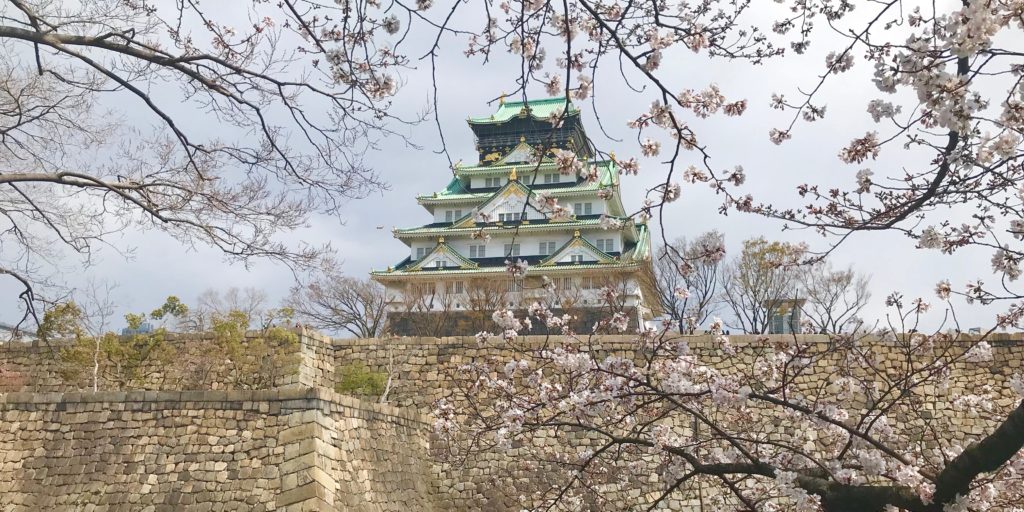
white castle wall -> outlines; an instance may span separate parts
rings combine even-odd
[[[504,244],[516,243],[520,245],[520,256],[528,256],[539,255],[540,242],[555,241],[555,251],[560,248],[572,238],[573,232],[550,232],[543,234],[515,234],[513,229],[509,229],[507,233],[490,233],[492,238],[488,241],[462,236],[453,239],[450,235],[445,235],[445,242],[452,248],[464,256],[470,257],[470,245],[486,245],[486,257],[499,257],[505,255]],[[623,239],[621,231],[609,230],[582,231],[582,237],[595,244],[598,239],[613,239],[614,251],[621,252],[623,245]],[[410,257],[417,259],[417,249],[422,248],[425,255],[437,245],[437,239],[425,239],[413,242],[410,251]]]

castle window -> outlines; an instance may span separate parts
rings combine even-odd
[[[486,257],[486,245],[471,245],[469,248],[469,252],[470,258],[482,258]]]
[[[492,178],[485,178],[485,188],[493,188],[502,186],[504,178],[500,177],[494,177]]]
[[[573,263],[583,263],[584,256],[581,254],[575,254],[570,256],[570,261]]]
[[[557,173],[547,173],[543,175],[543,183],[547,184],[556,183],[560,183],[560,175]]]
[[[427,249],[428,248],[421,247],[416,249],[416,259],[418,260],[423,258],[426,253]]]
[[[573,213],[576,215],[591,215],[593,210],[593,204],[588,202],[589,203],[573,203]]]
[[[450,210],[445,212],[445,222],[452,222],[462,217],[463,215],[461,210]]]
[[[520,244],[504,244],[504,254],[507,256],[520,256]]]
[[[503,222],[507,222],[518,221],[522,219],[522,212],[517,212],[513,213],[499,213],[499,221]]]
[[[614,252],[614,239],[608,238],[610,239],[598,239],[595,244],[596,248],[604,252]]]
[[[551,255],[555,250],[555,241],[543,241],[539,243],[539,250],[538,254],[543,255]]]

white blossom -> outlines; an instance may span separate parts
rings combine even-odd
[[[609,230],[617,230],[622,228],[623,222],[619,219],[602,214],[599,220],[599,224],[602,229]]]
[[[668,184],[664,186],[664,190],[662,196],[663,201],[667,203],[673,202],[679,198],[681,194],[681,189],[679,184],[674,182]]]
[[[788,130],[784,131],[774,128],[772,128],[769,133],[769,137],[772,142],[777,145],[781,145],[785,141],[790,139],[791,135]]]
[[[562,94],[562,85],[560,76],[554,75],[549,78],[545,85],[547,94],[550,96],[558,96]]]
[[[1017,279],[1021,276],[1020,259],[1019,257],[1003,249],[998,249],[991,259],[992,267],[994,271],[1004,274],[1009,280],[1013,281]]]
[[[657,141],[648,138],[644,140],[641,144],[642,154],[649,157],[657,156],[660,152],[661,143]]]
[[[871,116],[874,122],[878,123],[883,119],[889,119],[900,113],[903,107],[896,105],[895,106],[890,102],[879,99],[874,99],[869,102],[867,109],[867,111]]]
[[[934,227],[930,226],[922,230],[921,234],[918,241],[918,246],[922,248],[931,249],[941,249],[944,245],[944,238]]]
[[[616,163],[618,164],[619,172],[625,175],[637,175],[639,170],[639,165],[635,158],[631,158],[625,161],[621,160],[617,160]]]
[[[579,160],[574,152],[569,150],[560,150],[556,153],[555,164],[561,175],[577,175],[583,168],[583,163]]]
[[[857,193],[865,193],[869,191],[872,184],[871,177],[874,173],[869,169],[862,169],[856,173],[856,177],[858,186]]]
[[[382,26],[388,34],[396,34],[400,29],[400,22],[397,16],[392,14],[384,18],[382,22]]]
[[[847,71],[852,68],[854,61],[852,53],[848,51],[840,55],[835,52],[830,52],[826,57],[826,65],[830,70],[831,73],[838,74]]]
[[[1009,380],[1009,384],[1011,389],[1015,392],[1022,397],[1024,397],[1024,376],[1021,374],[1014,374]]]
[[[991,345],[986,341],[979,341],[964,354],[964,359],[969,362],[976,363],[980,363],[992,361],[993,355]]]

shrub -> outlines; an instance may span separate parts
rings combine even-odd
[[[387,375],[383,372],[372,371],[364,364],[360,362],[354,362],[337,369],[337,382],[335,389],[338,393],[350,395],[373,396],[380,396],[384,391],[387,379]]]
[[[271,325],[265,326],[256,337],[246,337],[250,322],[249,317],[240,311],[231,311],[227,315],[214,317],[212,329],[216,347],[225,358],[231,369],[230,380],[233,387],[240,389],[267,389],[275,387],[282,376],[293,373],[299,362],[298,348],[299,336],[294,332],[282,327]],[[291,318],[286,311],[275,312],[275,317],[285,321]]]

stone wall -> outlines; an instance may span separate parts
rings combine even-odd
[[[253,391],[46,393],[10,393],[0,396],[0,507],[5,511],[65,510],[196,510],[328,510],[385,511],[434,510],[436,488],[427,451],[424,418],[414,413],[343,397],[323,389],[295,388],[277,390]]]
[[[474,337],[368,339],[333,339],[304,331],[296,348],[298,363],[277,389],[254,391],[186,391],[169,389],[167,379],[152,385],[164,391],[78,393],[81,383],[64,382],[51,351],[22,344],[0,345],[0,393],[0,438],[0,510],[66,509],[129,510],[248,510],[271,509],[300,510],[520,510],[519,497],[540,488],[549,479],[542,469],[517,461],[516,452],[480,454],[457,464],[441,463],[430,457],[445,447],[430,440],[429,412],[435,400],[451,394],[450,378],[463,363],[508,360],[517,355],[501,343],[479,343]],[[917,402],[922,410],[894,412],[904,428],[920,428],[924,420],[957,441],[971,441],[991,431],[992,424],[951,407],[951,397],[988,382],[999,388],[1007,377],[1024,369],[1024,336],[1008,335],[995,337],[993,362],[962,365],[944,394],[926,390]],[[384,373],[393,366],[393,385],[387,407],[334,394],[335,371],[355,362]],[[711,336],[688,336],[689,347],[702,360],[725,371],[751,371],[751,362],[774,344],[793,338],[730,337],[740,357],[727,359]],[[640,355],[632,336],[597,336],[589,340],[586,350],[635,358]],[[870,348],[882,367],[896,365],[905,355],[880,341]],[[566,343],[561,337],[530,336],[516,341],[521,351]],[[809,387],[831,379],[834,369],[824,365],[808,375]],[[608,493],[617,510],[638,502],[638,495]],[[664,504],[666,510],[693,510],[684,492]],[[802,342],[828,347],[826,336],[800,336]],[[230,387],[228,376],[214,372],[213,387]],[[579,448],[593,441],[580,434],[572,440]],[[1003,396],[999,406],[1011,405],[1016,398]],[[553,443],[540,434],[531,443]],[[188,337],[174,340],[191,350]]]
[[[403,407],[412,407],[428,413],[434,401],[446,394],[444,381],[456,371],[460,365],[477,361],[493,360],[508,361],[517,355],[506,344],[498,342],[479,343],[473,336],[435,338],[413,337],[370,339],[333,339],[334,364],[338,367],[357,359],[376,371],[386,372],[391,361],[396,373],[389,403]],[[973,385],[979,379],[995,379],[999,382],[1015,372],[1024,371],[1024,333],[991,335],[988,339],[993,347],[994,360],[988,363],[964,365],[952,381]],[[622,335],[600,335],[587,339],[585,348],[605,355],[612,353],[636,360],[640,355],[634,336]],[[792,335],[774,335],[767,337],[752,335],[734,335],[728,337],[732,346],[748,359],[767,350],[775,343],[794,339]],[[725,359],[719,344],[709,335],[678,336],[686,340],[691,350],[703,362],[720,367]],[[526,336],[516,340],[516,347],[524,351],[557,346],[565,341],[559,336]],[[905,356],[890,344],[879,342],[872,347],[884,367],[888,361],[899,361]],[[801,343],[820,344],[823,348],[830,343],[826,335],[796,335]],[[828,367],[817,370],[818,376],[827,376]],[[966,339],[959,343],[966,348],[970,344]],[[325,350],[320,356],[330,355]]]
[[[417,332],[421,336],[439,337],[472,336],[482,331],[493,331],[495,327],[491,311],[456,311],[414,312],[397,312],[389,313],[386,331],[398,336],[414,336]],[[606,309],[579,306],[570,310],[555,308],[550,310],[554,316],[561,317],[567,313],[574,318],[569,324],[574,333],[591,333],[598,322],[607,318],[608,314]],[[640,323],[638,313],[635,307],[624,307],[623,312],[628,318],[628,330],[635,331]],[[547,335],[551,333],[543,322],[534,322],[529,332],[522,331],[521,334],[540,335]],[[527,317],[527,309],[514,309],[513,313],[518,318]],[[562,331],[559,327],[551,332],[557,334]]]
[[[233,378],[234,367],[217,349],[212,336],[200,334],[168,334],[165,342],[174,350],[173,360],[168,363],[152,363],[144,366],[145,379],[134,389],[153,390],[182,390],[235,389],[239,387]],[[61,359],[62,351],[69,344],[58,341],[50,345],[16,342],[0,344],[0,392],[47,392],[92,391],[90,367],[75,377],[65,375],[67,366]],[[289,349],[294,357],[288,358],[288,367],[279,369],[272,386],[259,386],[265,388],[298,385],[334,389],[334,348],[331,338],[315,332],[297,329],[298,343]],[[100,377],[99,391],[116,390],[120,387],[113,382],[106,382]],[[261,333],[254,331],[247,334],[247,341],[260,340]],[[193,375],[201,370],[203,375],[198,378]]]
[[[473,337],[442,338],[340,339],[334,341],[336,365],[356,358],[377,371],[386,371],[389,360],[393,359],[394,383],[388,402],[428,413],[436,399],[451,396],[448,381],[463,363],[512,360],[517,355],[502,342],[489,342],[482,345]],[[945,436],[944,441],[957,441],[965,445],[992,431],[996,425],[970,411],[954,408],[952,399],[986,384],[1006,392],[995,400],[1001,409],[1011,408],[1019,401],[1004,383],[1012,374],[1024,371],[1024,337],[1017,335],[999,335],[991,338],[994,356],[992,362],[959,364],[948,390],[940,392],[927,385],[913,400],[920,410],[894,409],[890,415],[901,429],[927,434],[933,429]],[[442,504],[447,509],[462,510],[512,511],[521,509],[520,496],[528,496],[552,480],[543,467],[516,455],[521,451],[514,447],[507,452],[477,454],[456,464],[443,465],[441,470]],[[792,336],[730,336],[731,345],[738,351],[738,357],[726,357],[711,335],[685,336],[691,350],[700,360],[725,372],[753,373],[753,360],[772,350],[773,343],[792,341]],[[597,336],[585,343],[585,350],[598,352],[601,356],[613,354],[636,360],[641,354],[632,336]],[[907,356],[891,343],[876,341],[868,348],[880,367],[889,371],[898,367]],[[842,361],[824,361],[801,380],[808,389],[825,389]],[[515,346],[524,351],[554,347],[566,342],[563,338],[534,336],[518,339]],[[604,494],[612,503],[607,509],[625,509],[637,504],[641,495],[606,490]],[[700,505],[689,501],[685,493],[677,493],[658,510],[698,510]],[[780,439],[787,439],[786,424],[776,411],[752,411],[762,417],[765,425],[775,425]],[[826,349],[830,342],[825,335],[800,335],[800,342]],[[595,439],[564,432],[560,436],[572,436],[575,450],[597,446]],[[540,433],[528,441],[535,446],[553,445],[551,434]],[[643,496],[656,496],[661,484],[653,481]],[[963,350],[970,344],[960,341],[957,350]]]

